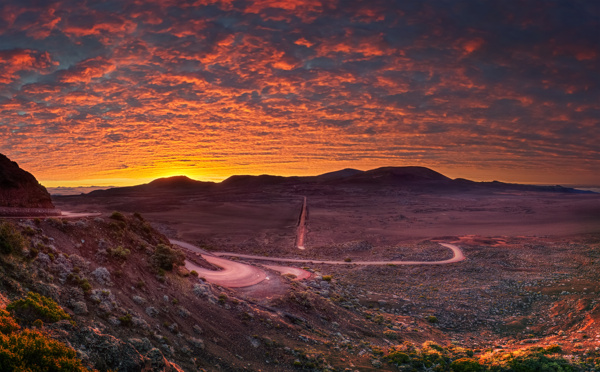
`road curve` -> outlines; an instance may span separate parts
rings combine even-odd
[[[437,265],[448,264],[463,261],[465,257],[461,249],[457,245],[446,243],[439,243],[439,244],[452,250],[453,254],[452,258],[446,260],[434,261],[350,261],[352,262],[324,260],[304,259],[281,258],[258,256],[224,252],[215,252],[214,255],[221,257],[237,257],[241,259],[247,259],[264,261],[279,262],[307,263],[318,264],[345,265]]]
[[[454,256],[448,260],[432,261],[354,261],[350,262],[342,261],[278,258],[223,252],[210,253],[186,242],[170,239],[171,243],[191,250],[199,254],[208,262],[223,269],[221,270],[209,270],[186,260],[185,265],[186,269],[196,271],[200,276],[212,283],[226,287],[235,288],[251,286],[259,283],[267,278],[267,274],[259,268],[249,265],[229,260],[223,257],[236,257],[242,259],[246,259],[275,262],[283,262],[338,265],[361,265],[365,266],[374,265],[438,265],[459,262],[466,259],[461,249],[455,245],[447,243],[438,243],[452,250]],[[298,280],[310,277],[310,273],[304,270],[296,268],[276,265],[264,265],[264,267],[277,271],[283,274],[289,273],[295,275]]]
[[[252,286],[261,282],[268,276],[263,270],[256,267],[236,262],[223,258],[207,255],[201,255],[205,260],[210,263],[223,269],[216,271],[200,267],[189,261],[185,261],[185,266],[189,271],[194,270],[202,277],[208,281],[215,284],[231,288]]]
[[[222,269],[220,270],[212,270],[201,267],[189,261],[185,260],[185,266],[189,271],[194,270],[202,277],[208,281],[215,284],[230,288],[245,287],[260,283],[268,276],[264,271],[257,267],[217,257],[208,252],[193,245],[182,241],[170,239],[171,243],[193,251],[201,255],[204,260]]]

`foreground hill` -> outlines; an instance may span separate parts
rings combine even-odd
[[[35,177],[28,172],[20,168],[17,163],[12,161],[4,155],[0,153],[0,208],[4,207],[13,208],[36,208],[53,209],[54,207],[49,194],[45,188],[39,184]]]

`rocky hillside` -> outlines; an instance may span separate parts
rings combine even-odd
[[[41,185],[32,174],[20,168],[17,163],[12,161],[4,155],[0,153],[0,208],[34,208],[53,209],[54,206],[49,195],[44,186]]]

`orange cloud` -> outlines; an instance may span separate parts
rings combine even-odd
[[[48,52],[43,52],[26,49],[15,49],[11,50],[0,51],[0,84],[7,84],[19,78],[18,73],[24,71],[43,71],[58,64],[57,62],[53,60]]]
[[[102,77],[114,71],[116,67],[113,63],[101,57],[95,57],[97,58],[88,59],[81,62],[66,71],[62,71],[60,81],[67,83],[88,83],[93,79]]]

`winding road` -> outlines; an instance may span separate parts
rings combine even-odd
[[[238,287],[245,287],[257,284],[268,278],[267,273],[258,267],[229,260],[221,257],[236,257],[240,259],[245,259],[261,261],[341,265],[361,265],[365,266],[386,265],[437,265],[448,264],[463,261],[465,257],[461,249],[457,245],[446,243],[438,243],[453,251],[453,257],[447,260],[433,261],[354,261],[350,262],[342,261],[319,260],[284,258],[269,257],[223,252],[210,253],[189,243],[171,239],[171,243],[195,252],[208,262],[221,268],[221,270],[212,270],[200,267],[186,260],[186,268],[197,271],[200,276],[212,283],[231,288]],[[297,268],[274,265],[264,265],[264,267],[281,273],[295,275],[297,280],[309,278],[311,274],[307,271]]]

